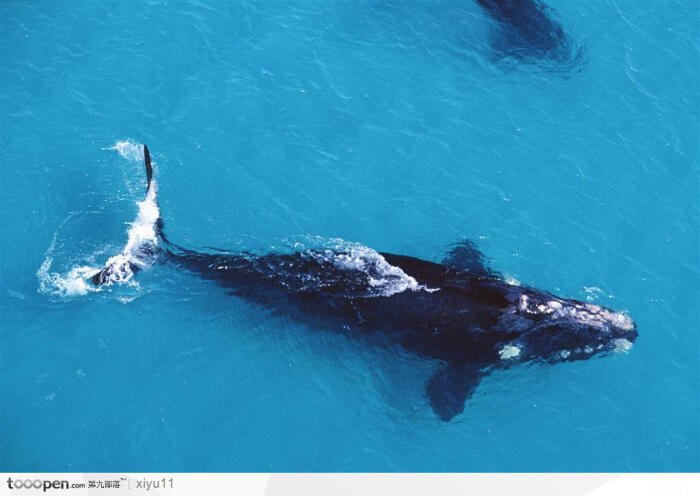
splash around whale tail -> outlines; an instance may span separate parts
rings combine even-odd
[[[91,276],[90,279],[95,286],[99,286],[116,282],[126,282],[137,272],[154,262],[159,253],[159,240],[166,241],[162,231],[162,223],[156,199],[156,185],[153,179],[153,169],[152,160],[148,148],[144,143],[143,148],[144,163],[146,174],[146,195],[143,201],[138,202],[138,214],[131,226],[128,233],[128,241],[122,252],[108,259],[103,269]]]

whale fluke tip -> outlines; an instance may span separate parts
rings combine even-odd
[[[150,154],[148,148],[146,144],[143,145],[145,168],[146,166],[147,186],[147,192],[150,188],[152,177],[152,166]]]

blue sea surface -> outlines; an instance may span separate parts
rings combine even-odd
[[[700,471],[700,90],[699,9],[697,1],[546,0],[582,57],[573,64],[509,55],[494,50],[498,26],[474,0],[238,2],[213,1],[87,2],[0,2],[0,471]],[[424,386],[440,364],[396,348],[379,346],[275,314],[230,295],[218,286],[166,265],[154,266],[127,283],[93,291],[79,277],[122,249],[144,191],[143,169],[135,144],[148,143],[156,163],[160,210],[169,238],[181,245],[264,252],[288,249],[300,238],[343,239],[384,251],[439,261],[452,242],[475,240],[495,269],[523,284],[630,313],[640,335],[630,352],[558,365],[521,365],[486,376],[462,414],[449,423],[439,421],[426,400]]]

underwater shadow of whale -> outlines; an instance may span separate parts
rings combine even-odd
[[[572,67],[580,63],[583,59],[583,52],[581,48],[576,46],[572,40],[559,23],[554,20],[550,14],[553,10],[539,0],[476,0],[479,5],[496,21],[497,25],[494,31],[492,44],[494,52],[502,56],[512,57],[525,61],[546,60]]]

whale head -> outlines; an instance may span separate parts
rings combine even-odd
[[[631,348],[638,335],[636,324],[627,314],[596,305],[572,300],[561,299],[548,294],[534,293],[522,293],[516,304],[515,313],[529,324],[516,340],[503,346],[498,352],[502,360],[509,361],[515,358],[519,360],[539,360],[549,362],[571,361],[587,359],[595,355],[614,352],[626,352]]]

